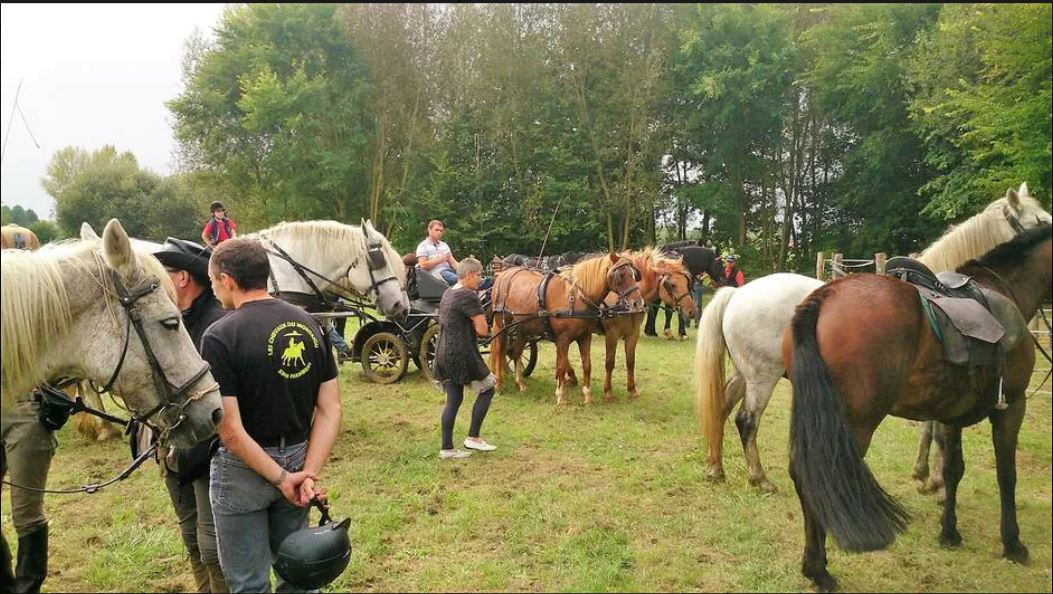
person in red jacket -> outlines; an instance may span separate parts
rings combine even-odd
[[[219,244],[228,239],[232,239],[237,237],[236,224],[233,220],[226,216],[226,212],[222,203],[218,201],[213,201],[210,206],[211,216],[208,222],[205,226],[202,232],[201,237],[204,243],[211,248],[215,248]]]
[[[732,254],[724,258],[724,267],[722,272],[724,284],[727,286],[740,287],[745,283],[744,275],[737,267],[735,263],[735,258]]]

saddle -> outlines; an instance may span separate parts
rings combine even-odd
[[[929,324],[943,345],[944,359],[953,364],[974,367],[1001,364],[1002,354],[1015,345],[1026,328],[1026,324],[1014,303],[1002,294],[985,288],[972,281],[971,277],[955,272],[943,272],[935,274],[919,261],[904,257],[893,257],[886,263],[886,273],[914,286],[918,293]]]

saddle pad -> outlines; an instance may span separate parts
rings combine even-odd
[[[929,301],[945,313],[955,328],[963,335],[991,344],[997,343],[1005,334],[1005,330],[1000,322],[986,309],[974,299],[947,297],[931,298]]]

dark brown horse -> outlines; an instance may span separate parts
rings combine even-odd
[[[825,535],[828,530],[844,551],[868,551],[887,547],[906,526],[908,513],[880,487],[863,460],[875,430],[887,414],[917,420],[935,420],[946,424],[945,497],[939,540],[947,547],[961,543],[956,516],[956,493],[964,471],[961,441],[961,428],[988,418],[992,426],[1001,504],[1001,534],[1004,557],[1017,562],[1027,561],[1028,549],[1020,543],[1015,504],[1015,449],[1025,409],[1025,392],[1034,366],[1034,346],[1025,325],[1053,288],[1053,240],[1048,213],[1041,213],[1040,224],[957,269],[982,287],[989,303],[1001,307],[998,317],[1007,332],[1000,342],[1004,358],[997,363],[976,367],[957,366],[943,359],[943,346],[929,324],[917,289],[893,277],[861,274],[839,279],[816,290],[801,304],[783,338],[783,356],[793,384],[793,408],[791,424],[791,473],[803,510],[806,541],[801,572],[823,590],[835,589],[837,583],[827,570]]]
[[[638,272],[629,261],[615,254],[592,257],[565,268],[558,274],[545,274],[536,270],[517,267],[505,269],[496,279],[491,293],[494,310],[492,334],[501,336],[492,342],[490,367],[496,377],[498,390],[502,384],[506,352],[515,361],[517,386],[524,390],[521,356],[528,339],[545,336],[557,344],[556,379],[557,404],[565,404],[564,391],[569,363],[568,350],[571,342],[577,342],[582,361],[583,380],[582,388],[585,404],[591,403],[590,385],[591,371],[590,351],[592,332],[597,329],[604,298],[610,292],[616,293],[623,306],[639,310],[643,302],[637,284]]]

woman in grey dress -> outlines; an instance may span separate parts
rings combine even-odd
[[[446,393],[447,401],[441,418],[442,438],[440,458],[466,458],[471,452],[454,448],[452,434],[457,413],[462,401],[465,386],[471,386],[478,394],[473,410],[468,437],[464,442],[465,449],[480,451],[490,451],[497,449],[480,438],[481,426],[489,408],[494,392],[494,378],[478,352],[477,337],[488,335],[488,329],[477,291],[482,281],[482,267],[477,259],[466,258],[457,265],[458,283],[444,293],[439,308],[439,323],[441,328],[436,351],[436,376]]]

